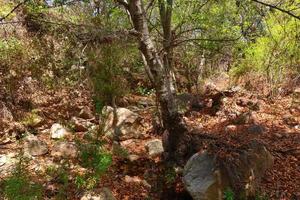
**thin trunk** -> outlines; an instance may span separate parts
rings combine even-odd
[[[150,70],[154,82],[154,86],[156,90],[156,94],[158,98],[160,104],[160,108],[164,127],[168,130],[169,134],[168,141],[168,145],[166,150],[168,153],[168,158],[174,161],[176,156],[175,153],[178,149],[178,145],[183,136],[187,131],[186,126],[180,114],[179,114],[175,100],[176,93],[172,79],[169,78],[169,71],[164,64],[159,56],[150,36],[147,22],[143,5],[141,0],[131,0],[128,5],[128,10],[131,16],[132,21],[135,29],[139,34],[139,45],[145,61]]]

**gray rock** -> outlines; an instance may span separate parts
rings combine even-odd
[[[4,103],[0,101],[0,119],[4,121],[13,121],[14,118],[12,114],[6,106],[5,103]]]
[[[68,142],[60,141],[62,142],[58,142],[55,144],[54,145],[51,152],[51,155],[55,157],[64,157],[73,158],[77,156],[78,150],[76,145],[74,144],[76,143]]]
[[[97,193],[98,192],[88,192],[85,194],[83,196],[80,200],[116,200],[111,191],[107,188],[103,188],[101,192]]]
[[[196,154],[189,159],[184,169],[183,178],[184,185],[186,189],[195,200],[199,200],[222,199],[222,194],[224,193],[224,189],[229,187],[233,189],[237,192],[237,195],[243,194],[250,195],[254,195],[257,189],[261,179],[266,171],[268,169],[272,166],[274,158],[263,145],[255,141],[249,143],[247,147],[232,159],[216,160],[215,155],[209,155],[206,151],[202,154]]]
[[[159,139],[153,139],[155,140],[148,141],[145,145],[146,150],[147,150],[149,155],[152,156],[157,156],[163,153],[164,151],[163,145],[161,140]]]
[[[1,177],[9,175],[14,169],[15,165],[18,161],[16,158],[16,155],[13,153],[8,153],[10,154],[0,155],[0,171]]]
[[[110,138],[113,138],[115,131],[118,135],[119,139],[124,140],[135,138],[139,138],[143,137],[143,131],[141,130],[142,126],[140,122],[141,120],[140,116],[137,114],[125,108],[118,108],[114,111],[115,110],[111,107],[107,106],[108,107],[104,107],[102,113],[103,113],[104,131],[105,135]],[[114,125],[114,118],[116,115],[116,122]]]
[[[31,135],[30,135],[25,138],[24,139],[24,150],[25,154],[33,156],[38,156],[46,154],[48,152],[48,148],[46,143],[40,140],[35,136]]]
[[[190,194],[194,200],[210,200],[214,199],[215,200],[222,199],[222,188],[219,186],[218,177],[215,175],[218,174],[216,167],[216,159],[212,156],[206,152],[202,154],[196,154],[191,157],[187,163],[184,168],[183,175],[183,181],[186,189]]]
[[[57,123],[56,123],[52,125],[50,130],[51,138],[54,139],[60,139],[65,137],[71,133],[69,132],[61,125]]]

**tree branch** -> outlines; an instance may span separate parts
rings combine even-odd
[[[268,7],[278,10],[291,16],[299,20],[300,20],[300,16],[298,16],[287,10],[285,10],[281,8],[274,5],[269,4],[258,0],[250,0],[252,1]]]
[[[127,0],[116,0],[119,4],[123,6],[127,9],[129,8],[129,4],[125,1]]]
[[[22,5],[24,4],[28,1],[30,0],[24,0],[24,1],[18,4],[6,15],[0,18],[0,22],[4,20],[5,19],[10,15]]]

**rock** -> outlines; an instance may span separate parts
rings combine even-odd
[[[246,150],[242,150],[239,154],[235,155],[234,159],[230,158],[216,159],[216,156],[209,154],[205,152],[201,154],[198,153],[190,158],[184,168],[183,175],[183,182],[186,189],[195,200],[199,200],[222,199],[222,195],[226,188],[232,188],[239,195],[243,194],[251,195],[255,194],[258,185],[266,170],[272,166],[273,162],[273,157],[262,144],[254,141],[247,146]]]
[[[125,140],[135,138],[139,138],[143,137],[143,131],[141,130],[142,126],[140,122],[141,120],[140,116],[137,114],[125,108],[117,108],[116,111],[111,107],[107,106],[106,108],[105,106],[102,112],[104,116],[104,132],[107,137],[112,138],[113,138],[114,132],[116,131],[118,135],[120,140]],[[113,125],[114,121],[114,111],[117,119],[115,128]]]
[[[88,129],[94,125],[94,124],[86,120],[81,118],[73,117],[71,120],[74,125],[75,131],[79,132],[83,132],[88,131]]]
[[[249,196],[255,195],[257,191],[260,182],[266,171],[271,168],[274,162],[274,159],[270,152],[266,149],[264,145],[256,141],[251,141],[244,150],[242,150],[239,154],[235,156],[234,160],[230,159],[226,160],[222,160],[221,166],[225,166],[221,170],[226,174],[229,180],[232,189],[241,194],[243,193]]]
[[[161,140],[159,139],[153,139],[155,140],[148,141],[145,146],[147,151],[150,156],[157,156],[163,153],[164,151],[163,145]]]
[[[17,156],[13,153],[8,153],[10,154],[0,155],[0,169],[1,177],[11,174],[11,173],[14,169],[15,165],[18,161],[15,157]]]
[[[31,135],[30,135],[25,138],[24,139],[25,143],[24,144],[24,150],[25,154],[33,156],[38,156],[46,154],[48,152],[48,148],[46,143],[40,140],[35,136]]]
[[[140,183],[142,181],[138,176],[134,176],[132,177],[127,175],[124,177],[124,181],[127,183]]]
[[[84,106],[81,110],[79,114],[79,118],[80,117],[84,119],[92,119],[94,117],[93,113],[88,106]]]
[[[116,200],[111,191],[107,188],[103,188],[101,192],[100,193],[94,192],[88,192],[85,194],[83,196],[80,200]]]
[[[254,124],[252,126],[251,124],[248,128],[248,133],[253,134],[261,135],[265,130],[265,128],[263,126]]]
[[[55,144],[54,145],[51,152],[51,155],[55,157],[60,157],[75,158],[77,156],[78,150],[76,145],[74,144],[76,143],[62,141],[60,142],[58,142]]]
[[[61,125],[57,123],[56,123],[52,125],[50,130],[51,138],[54,139],[60,139],[65,137],[71,133],[69,132]]]
[[[134,154],[130,154],[128,157],[128,159],[132,162],[133,162],[139,159],[140,157],[139,156]]]
[[[191,157],[188,161],[184,168],[183,175],[183,182],[186,189],[193,198],[195,200],[201,200],[220,199],[220,193],[222,198],[222,192],[223,188],[219,186],[218,181],[218,177],[214,174],[216,174],[216,159],[214,156],[210,155],[206,152],[202,154],[196,154]]]
[[[228,133],[232,133],[237,131],[237,126],[235,125],[229,125],[225,127],[225,131]]]
[[[5,103],[0,101],[0,117],[1,121],[13,121],[14,119],[13,115],[12,114],[6,106]]]
[[[8,159],[6,155],[0,155],[0,166],[3,166],[5,163],[6,165],[6,163]]]

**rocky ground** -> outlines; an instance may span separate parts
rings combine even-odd
[[[189,195],[185,192],[182,180],[182,168],[178,167],[175,171],[164,168],[161,157],[163,152],[161,133],[153,115],[156,110],[152,96],[146,97],[131,95],[123,99],[127,108],[118,108],[115,113],[112,107],[107,107],[103,111],[106,117],[99,118],[94,109],[91,96],[85,85],[79,85],[74,88],[65,88],[55,91],[42,89],[36,81],[26,77],[21,84],[13,99],[6,99],[3,93],[0,103],[0,173],[1,179],[7,177],[13,170],[21,154],[27,159],[26,167],[31,174],[32,179],[42,184],[45,189],[44,199],[52,199],[56,197],[63,185],[54,177],[49,176],[49,168],[68,164],[69,183],[76,178],[71,175],[87,171],[78,161],[79,144],[85,142],[86,135],[101,129],[103,134],[100,139],[105,142],[103,147],[113,155],[113,161],[107,172],[103,174],[100,182],[91,193],[86,190],[79,190],[71,184],[66,187],[64,192],[68,199],[90,199],[94,195],[101,199],[159,199],[160,193],[168,188],[163,183],[174,186],[176,193],[169,194],[165,199],[190,199]],[[198,129],[190,133],[196,139],[193,146],[199,152],[214,152],[219,158],[238,157],[229,150],[238,149],[254,140],[265,147],[272,157],[273,163],[270,167],[264,170],[259,187],[260,194],[266,194],[271,199],[300,199],[300,110],[300,91],[296,90],[289,95],[268,99],[258,94],[253,94],[236,87],[234,91],[219,93],[202,97],[193,96],[181,104],[185,120],[191,129]],[[114,124],[114,114],[120,119],[116,123],[121,141],[119,145],[112,143],[111,139],[115,130],[110,127]]]

